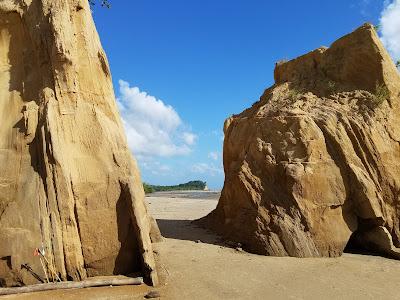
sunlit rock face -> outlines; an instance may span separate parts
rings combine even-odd
[[[372,26],[367,24],[338,40],[329,48],[321,48],[291,61],[278,63],[275,70],[275,85],[265,91],[260,100],[247,110],[228,119],[225,124],[224,163],[226,179],[217,209],[199,222],[216,230],[231,240],[239,242],[249,251],[267,255],[305,257],[340,256],[351,238],[362,246],[389,255],[399,257],[400,235],[399,220],[400,196],[400,111],[399,106],[400,76],[393,62],[384,48]]]
[[[144,194],[137,166],[129,151],[114,96],[109,66],[93,22],[88,0],[2,0],[0,4],[0,241],[0,285],[11,285],[37,283],[33,272],[44,278],[45,274],[38,257],[33,255],[35,248],[43,248],[47,260],[49,276],[77,280],[96,275],[127,274],[134,272],[144,273],[153,283],[157,282],[150,236],[150,221],[144,201]],[[30,266],[30,270],[20,266]]]

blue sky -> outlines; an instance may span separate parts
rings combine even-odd
[[[223,123],[226,118],[245,109],[257,100],[265,89],[273,84],[273,71],[275,62],[282,59],[291,59],[323,45],[329,46],[333,41],[368,21],[379,25],[383,10],[392,4],[392,12],[384,26],[386,41],[394,56],[400,55],[397,25],[400,18],[400,0],[389,1],[367,0],[350,1],[346,0],[326,1],[209,0],[198,1],[182,0],[131,0],[127,1],[111,0],[112,9],[94,8],[94,17],[102,42],[110,62],[116,92],[127,131],[130,146],[139,162],[143,180],[153,184],[174,184],[196,179],[207,181],[211,188],[217,189],[222,187],[224,178],[222,166]]]

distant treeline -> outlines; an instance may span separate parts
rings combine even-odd
[[[169,186],[163,186],[151,185],[143,182],[143,186],[146,194],[155,192],[166,191],[175,191],[196,190],[205,190],[207,186],[206,182],[200,181],[191,181],[186,183],[177,185]]]

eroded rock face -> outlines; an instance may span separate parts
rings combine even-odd
[[[140,271],[156,283],[157,279],[150,237],[150,221],[144,201],[144,194],[137,166],[129,151],[115,100],[108,63],[95,28],[87,0],[1,0],[0,5],[0,252],[0,274],[1,284],[8,285],[38,283],[32,272],[44,278],[44,273],[39,258],[33,255],[35,248],[44,247],[49,265],[49,275],[53,269],[62,279],[77,280],[96,275],[127,274]],[[30,267],[31,271],[20,267],[24,265]]]
[[[275,71],[275,85],[267,90],[258,102],[243,112],[228,119],[225,124],[224,165],[226,178],[222,194],[216,210],[200,221],[223,234],[230,239],[242,243],[247,250],[261,254],[280,256],[308,257],[341,255],[353,233],[355,238],[365,246],[397,257],[400,244],[399,212],[400,204],[400,114],[399,106],[400,77],[398,72],[371,25],[366,24],[352,33],[338,40],[329,48],[321,48],[289,62],[277,64]]]

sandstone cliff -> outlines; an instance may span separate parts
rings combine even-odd
[[[63,279],[79,280],[89,276],[143,272],[153,283],[157,282],[150,236],[150,221],[144,201],[144,194],[137,166],[129,151],[114,96],[109,66],[94,25],[87,0],[1,0],[0,5],[0,183],[0,274],[1,284],[8,285],[38,283],[33,273],[45,278],[39,258],[33,255],[35,248],[43,248],[49,263],[47,270],[50,277],[55,277],[53,270]]]
[[[338,40],[329,48],[321,48],[291,61],[278,63],[275,70],[275,85],[265,91],[260,100],[247,110],[228,119],[225,124],[224,158],[225,182],[221,197],[216,210],[200,221],[223,234],[230,239],[241,243],[249,251],[266,255],[308,257],[341,255],[351,237],[364,247],[399,258],[400,234],[399,220],[400,214],[400,77],[398,72],[371,25],[366,24],[352,33]]]

